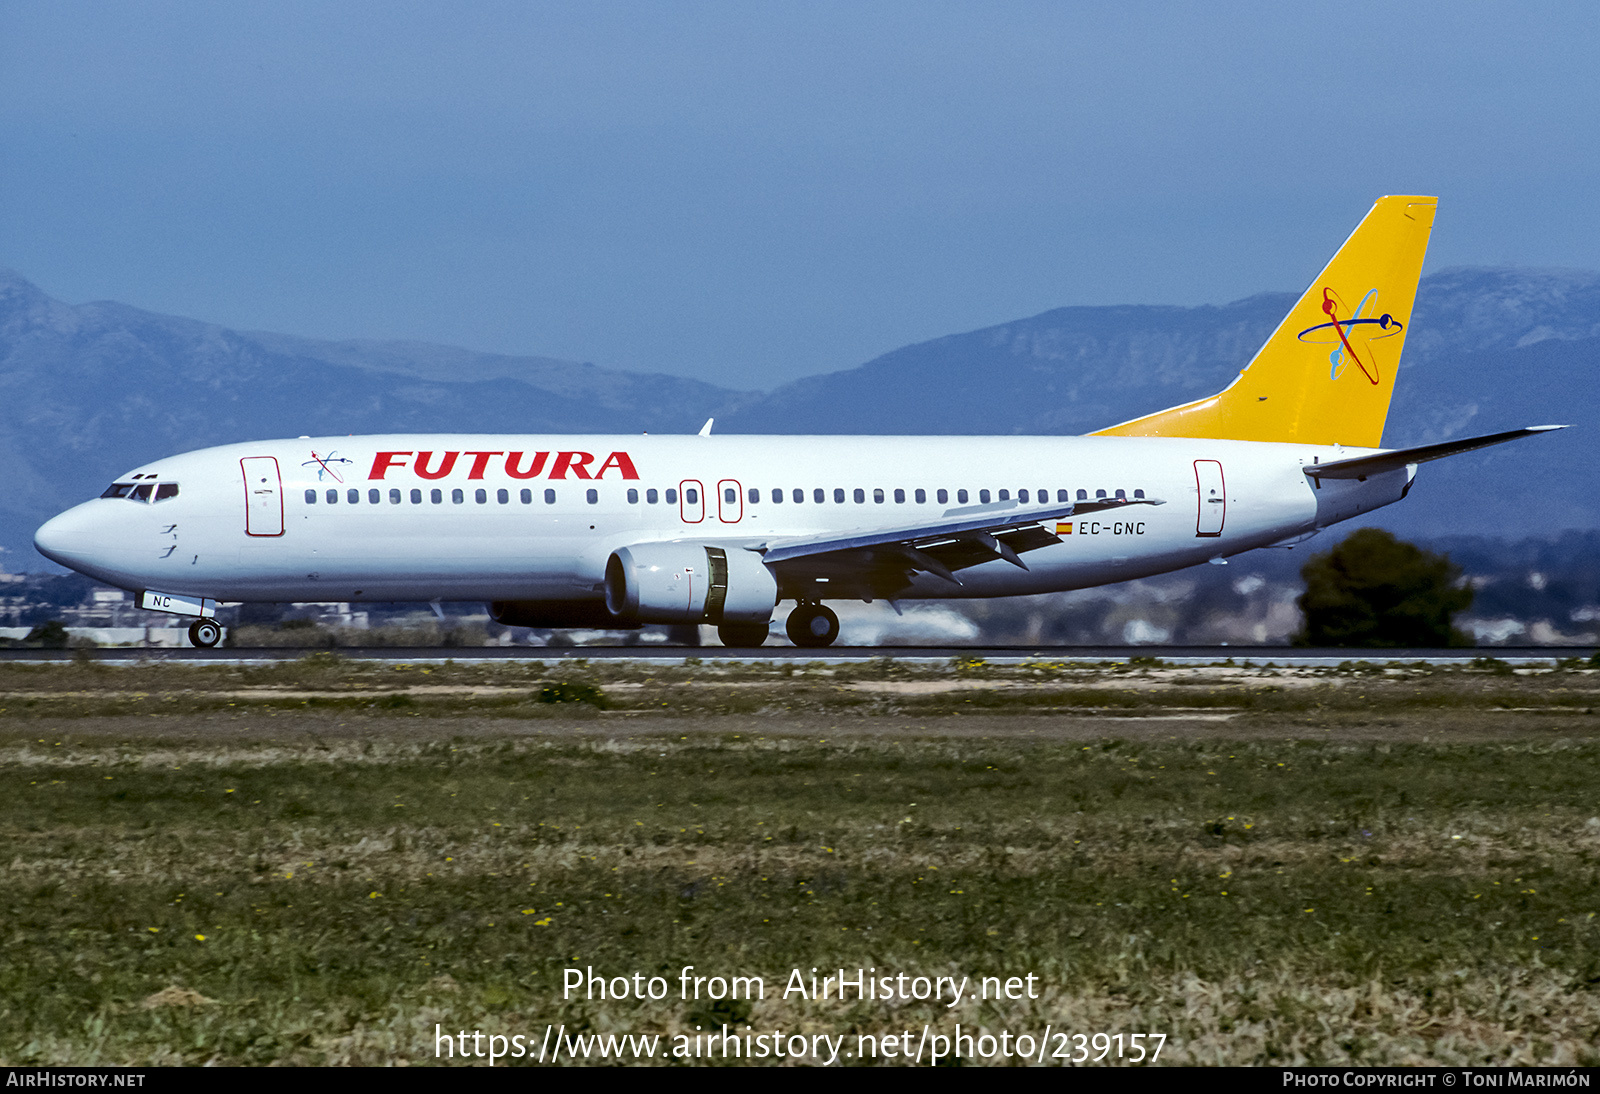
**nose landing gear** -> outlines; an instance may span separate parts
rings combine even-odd
[[[799,601],[787,620],[786,631],[791,641],[797,646],[807,648],[823,648],[833,644],[839,633],[839,619],[831,609],[817,602]]]
[[[195,621],[188,629],[188,636],[193,645],[199,648],[211,648],[216,646],[223,636],[223,629],[215,620],[207,618]]]

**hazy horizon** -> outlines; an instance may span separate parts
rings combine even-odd
[[[1460,266],[1600,267],[1594,185],[1600,170],[1600,85],[1590,75],[1600,9],[1568,2],[1521,10],[1485,3],[1345,6],[1338,16],[1264,3],[1098,7],[1036,4],[692,4],[224,5],[180,3],[0,3],[0,261],[64,302],[108,300],[239,329],[330,339],[410,340],[689,377],[747,391],[854,366],[898,347],[1070,305],[1221,303],[1305,286],[1381,193],[1423,193],[1442,199],[1427,271]]]

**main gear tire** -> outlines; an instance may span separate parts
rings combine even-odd
[[[724,623],[717,626],[717,636],[725,647],[754,648],[764,644],[769,635],[769,625],[765,623]]]
[[[188,635],[191,642],[197,648],[207,649],[215,647],[223,637],[223,629],[218,623],[211,619],[201,619],[191,624],[188,630]]]
[[[787,635],[796,646],[807,648],[824,648],[830,646],[838,636],[840,627],[837,615],[825,605],[812,603],[801,603],[790,613],[786,625]]]

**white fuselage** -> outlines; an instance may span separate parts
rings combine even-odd
[[[920,572],[900,595],[910,598],[988,597],[1070,590],[1160,573],[1299,537],[1403,497],[1414,469],[1315,486],[1302,467],[1373,451],[1240,441],[1110,437],[538,436],[435,434],[281,440],[210,448],[149,463],[119,478],[119,484],[176,484],[165,498],[102,497],[79,505],[41,527],[35,542],[46,556],[113,586],[222,601],[601,600],[608,556],[620,547],[664,540],[750,548],[792,537],[937,523],[951,511],[987,506],[1025,512],[1121,491],[1163,503],[1048,521],[1062,542],[1027,552],[1025,569],[1000,559],[962,570],[959,584]]]

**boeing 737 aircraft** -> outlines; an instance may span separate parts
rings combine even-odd
[[[826,647],[838,636],[838,618],[825,601],[1009,596],[1077,589],[1168,572],[1262,547],[1292,545],[1325,528],[1404,498],[1420,463],[1559,427],[1540,426],[1404,450],[1379,449],[1436,205],[1434,197],[1381,198],[1247,367],[1219,394],[1079,437],[766,437],[688,436],[393,435],[266,441],[201,450],[133,468],[103,493],[44,524],[34,541],[46,558],[138,595],[141,607],[193,617],[190,639],[205,648],[223,636],[213,614],[221,602],[484,600],[497,622],[516,626],[628,628],[646,623],[713,624],[727,646],[759,646],[781,601],[795,601],[785,629],[798,646]]]

